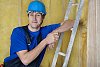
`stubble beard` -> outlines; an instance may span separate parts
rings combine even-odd
[[[40,25],[39,23],[39,25],[35,27],[31,25],[30,25],[32,29],[39,29],[41,27],[42,23],[42,21]]]

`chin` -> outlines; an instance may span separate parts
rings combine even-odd
[[[41,25],[37,24],[29,24],[29,26],[35,29],[40,28]]]
[[[40,26],[30,26],[35,29],[41,28],[40,27]]]
[[[30,26],[35,29],[39,27],[36,26]]]

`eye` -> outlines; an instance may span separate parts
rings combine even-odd
[[[34,15],[31,11],[29,14],[30,16],[34,16]]]
[[[36,16],[41,16],[41,14],[37,14]]]
[[[30,14],[30,16],[35,16],[32,14]]]

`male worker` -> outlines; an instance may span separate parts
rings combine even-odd
[[[5,58],[4,63],[4,67],[39,67],[42,60],[47,46],[52,47],[53,47],[55,42],[59,39],[59,34],[57,33],[60,33],[70,29],[70,27],[71,29],[73,25],[73,21],[69,20],[68,22],[67,20],[63,22],[58,24],[54,24],[42,27],[41,26],[42,23],[45,17],[46,13],[45,7],[43,3],[39,1],[33,1],[29,4],[28,9],[28,11],[27,9],[29,24],[27,25],[29,36],[30,34],[31,40],[32,38],[31,44],[27,44],[26,40],[27,42],[25,31],[22,27],[18,27],[14,29],[11,36],[11,40],[10,55],[9,57]]]

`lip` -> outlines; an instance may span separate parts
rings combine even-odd
[[[36,22],[33,21],[32,23],[39,23],[35,21]]]

